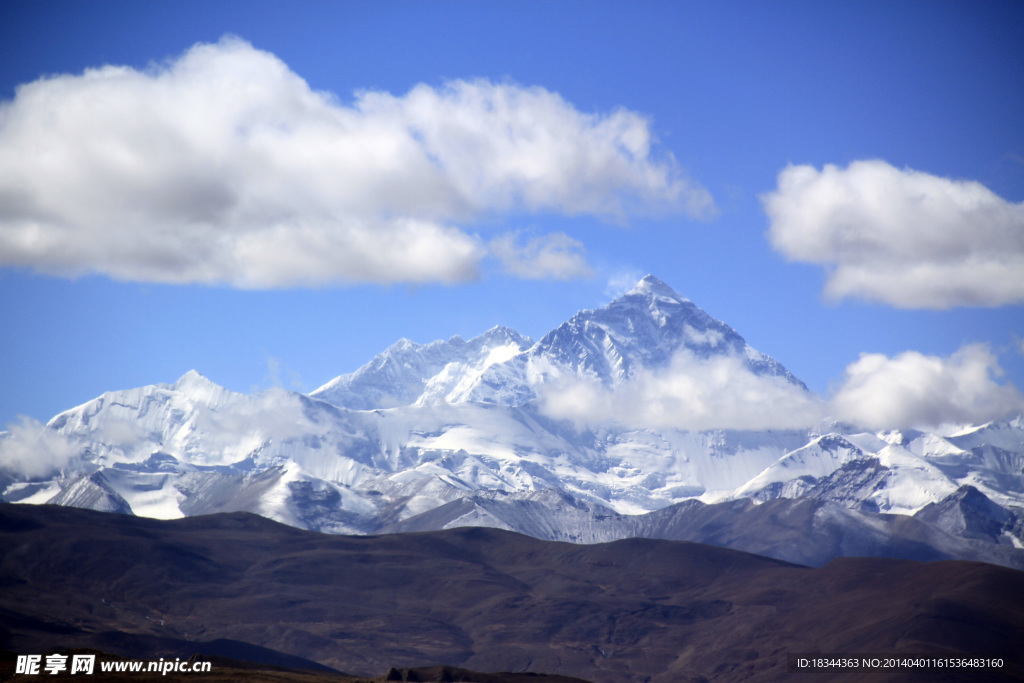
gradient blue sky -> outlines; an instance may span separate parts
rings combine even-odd
[[[400,98],[420,83],[439,89],[452,78],[546,88],[580,113],[604,115],[622,109],[644,116],[654,137],[652,160],[676,159],[675,167],[712,194],[717,213],[697,219],[684,210],[630,211],[619,219],[520,206],[448,222],[485,242],[515,230],[526,236],[561,233],[582,244],[591,274],[567,279],[528,279],[509,274],[491,256],[480,261],[477,278],[458,283],[358,283],[247,289],[218,284],[123,281],[101,273],[67,276],[7,260],[0,270],[0,426],[23,414],[42,421],[109,390],[172,381],[193,367],[229,389],[248,392],[277,384],[309,391],[341,373],[352,371],[402,336],[423,343],[457,334],[469,338],[501,323],[536,339],[580,309],[600,306],[646,273],[655,274],[825,395],[864,351],[892,357],[909,350],[946,359],[966,344],[985,343],[1005,373],[1000,381],[1024,388],[1024,307],[1018,294],[985,305],[901,306],[853,295],[830,301],[823,293],[827,270],[818,264],[793,262],[773,247],[762,196],[776,190],[779,174],[790,164],[823,168],[876,159],[930,176],[978,182],[1017,212],[1024,195],[1024,4],[1004,2],[309,2],[67,2],[7,0],[0,5],[0,100],[10,107],[19,86],[53,74],[81,75],[84,69],[118,64],[142,70],[177,59],[196,43],[216,43],[229,33],[278,58],[314,90],[332,92],[341,106],[350,105],[358,91],[383,91]],[[1012,252],[1021,241],[1010,237],[985,248]],[[9,190],[0,176],[0,205]],[[1024,227],[1011,217],[1010,231]]]

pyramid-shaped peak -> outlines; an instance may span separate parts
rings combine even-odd
[[[183,375],[169,388],[193,400],[197,400],[202,402],[211,403],[223,401],[233,393],[193,369]]]
[[[207,386],[214,383],[195,369],[191,369],[181,376],[173,386],[178,389],[190,386]]]
[[[532,345],[532,341],[527,337],[525,337],[513,329],[505,326],[497,325],[488,330],[475,339],[485,342],[509,342],[518,344],[522,346]]]
[[[750,347],[733,328],[704,311],[652,274],[640,280],[633,289],[601,308],[581,311],[542,338],[530,352],[534,356],[545,356],[551,365],[567,367],[573,372],[598,378],[608,386],[629,378],[640,368],[661,368],[669,366],[678,353],[684,351],[699,360],[726,357],[738,359],[755,375],[777,376],[801,387],[805,386],[775,360]]]
[[[518,332],[515,330],[506,326],[500,325],[495,325],[480,336],[520,336]]]
[[[670,298],[679,301],[688,301],[671,287],[661,280],[654,276],[649,274],[641,279],[634,288],[627,293],[627,295],[659,296]]]

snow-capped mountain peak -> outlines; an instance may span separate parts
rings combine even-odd
[[[467,342],[459,335],[421,345],[406,339],[401,340],[352,373],[339,376],[309,394],[334,405],[359,410],[367,410],[441,401],[453,402],[472,385],[474,378],[495,363],[503,362],[530,347],[533,341],[506,327],[496,326]]]
[[[754,349],[731,327],[710,315],[657,278],[647,275],[631,290],[602,308],[580,312],[541,339],[529,355],[545,357],[554,365],[569,369],[572,374],[596,378],[606,385],[614,385],[631,377],[639,368],[660,368],[668,366],[676,353],[686,350],[699,359],[728,355],[742,359],[754,374],[779,376],[801,387],[806,387],[777,361]]]
[[[649,274],[628,292],[601,308],[581,311],[534,344],[514,330],[498,326],[466,342],[458,336],[421,345],[403,338],[353,373],[336,377],[310,395],[340,407],[362,410],[391,408],[403,405],[472,402],[521,406],[537,399],[539,387],[555,376],[596,379],[609,388],[631,378],[641,368],[655,369],[667,367],[677,353],[684,350],[701,360],[719,356],[735,356],[754,374],[777,376],[802,388],[807,388],[777,361],[750,347],[735,330],[710,315],[657,278]]]
[[[535,342],[508,328],[498,326],[468,340],[458,336],[423,344],[402,338],[354,372],[337,377],[307,396],[277,388],[252,395],[231,392],[192,370],[173,383],[110,392],[50,420],[39,439],[24,432],[0,433],[0,495],[7,501],[76,505],[157,518],[247,509],[290,524],[332,532],[369,533],[409,520],[499,524],[529,533],[528,515],[543,516],[545,533],[568,524],[576,538],[611,539],[600,522],[611,514],[639,514],[681,505],[727,501],[775,506],[788,498],[816,500],[832,518],[882,527],[874,513],[918,514],[950,533],[969,526],[1011,554],[1024,538],[1024,418],[935,434],[910,431],[873,433],[834,423],[826,430],[680,427],[678,422],[653,423],[647,415],[633,425],[619,421],[619,408],[582,428],[546,408],[545,400],[560,390],[574,402],[583,386],[639,404],[650,398],[651,376],[686,372],[685,380],[713,385],[702,367],[719,368],[807,391],[780,363],[753,348],[733,329],[651,275],[600,309],[582,310]],[[48,452],[51,468],[13,467]],[[455,502],[455,518],[421,517]],[[459,502],[473,497],[482,512],[463,510]],[[836,505],[853,512],[836,517]]]
[[[689,300],[681,296],[671,287],[659,279],[652,275],[648,274],[641,279],[634,287],[627,292],[624,296],[662,297],[680,302],[688,302]]]
[[[209,404],[215,404],[223,402],[227,396],[233,393],[210,380],[196,370],[192,369],[187,372],[168,388],[194,402]]]

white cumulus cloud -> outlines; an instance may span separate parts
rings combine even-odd
[[[0,104],[0,266],[20,266],[69,277],[94,272],[125,280],[177,283],[219,283],[256,288],[348,282],[456,282],[476,278],[487,242],[466,226],[507,211],[588,214],[616,222],[635,212],[683,212],[699,218],[715,210],[708,191],[687,178],[669,153],[657,152],[647,118],[625,109],[596,114],[580,112],[556,93],[540,88],[480,80],[416,86],[402,97],[379,91],[358,92],[350,105],[315,90],[278,58],[239,39],[227,38],[218,43],[196,45],[177,59],[143,70],[108,65],[72,75],[46,77],[19,87],[13,100]],[[552,268],[551,257],[576,251],[557,234],[532,248],[542,264],[528,268],[529,244],[516,260],[526,274]]]
[[[788,166],[779,174],[777,189],[761,198],[770,221],[768,236],[774,248],[792,260],[825,265],[828,275],[825,292],[829,298],[856,297],[883,302],[901,308],[943,309],[955,306],[993,306],[1024,302],[1024,203],[1010,203],[977,182],[952,180],[909,169],[900,170],[881,160],[852,162],[845,170],[829,164],[820,171],[810,166]]]
[[[931,356],[912,351],[904,352],[891,358],[881,354],[862,354],[858,360],[847,367],[842,384],[833,397],[831,403],[833,413],[841,419],[870,428],[933,428],[946,424],[981,423],[1024,412],[1024,395],[1012,385],[998,383],[996,379],[1003,374],[997,359],[986,345],[970,343],[948,357]]]

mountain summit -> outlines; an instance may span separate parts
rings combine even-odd
[[[594,378],[610,388],[630,378],[641,368],[665,368],[679,350],[687,350],[700,359],[726,355],[739,357],[753,374],[778,376],[806,390],[805,386],[776,360],[750,347],[734,329],[714,318],[650,274],[628,292],[600,309],[581,311],[535,343],[506,327],[496,327],[466,342],[460,336],[423,345],[402,339],[353,373],[337,377],[309,395],[337,406],[359,410],[386,409],[405,405],[473,402],[523,407],[537,398],[539,388],[553,377]]]
[[[649,274],[627,293],[599,309],[582,311],[545,336],[529,354],[541,356],[580,375],[596,376],[604,385],[614,385],[632,376],[640,367],[659,368],[667,366],[675,353],[685,348],[702,360],[718,355],[731,355],[743,358],[748,368],[756,374],[779,376],[803,388],[807,388],[777,361],[749,346],[733,328],[714,318],[660,280]]]
[[[668,285],[653,275],[649,274],[641,279],[634,288],[632,288],[626,295],[635,294],[645,294],[654,296],[659,295],[678,300],[682,299],[677,292]]]

